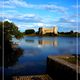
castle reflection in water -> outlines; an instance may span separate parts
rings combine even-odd
[[[56,38],[55,40],[51,41],[47,40],[40,40],[37,42],[41,45],[54,45],[52,46],[57,47],[58,46],[58,42]]]
[[[59,42],[58,41],[57,37],[56,37],[52,40],[47,39],[49,40],[46,39],[37,39],[39,40],[32,39],[28,39],[24,40],[27,42],[27,46],[29,42],[29,46],[30,44],[34,46],[34,43],[36,46],[36,44],[41,47],[41,46],[45,46],[49,45],[50,47],[50,45],[56,47],[58,47]]]

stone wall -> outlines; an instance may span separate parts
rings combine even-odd
[[[75,68],[68,67],[71,65],[66,63],[68,62],[66,62],[62,61],[62,60],[55,57],[49,56],[47,59],[47,72],[51,78],[52,76],[53,80],[55,77],[55,80],[80,80],[80,73],[77,73],[76,70],[76,66],[72,66],[74,65],[71,66]]]
[[[39,27],[39,34],[43,34],[50,33],[58,34],[58,28],[57,27],[49,28],[45,28],[41,27],[40,29]]]

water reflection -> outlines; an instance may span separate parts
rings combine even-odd
[[[22,55],[23,51],[22,49],[18,48],[13,51],[12,52],[10,51],[5,52],[4,61],[4,66],[7,67],[15,65],[18,61],[18,58]],[[10,53],[9,54],[9,52],[10,52]]]
[[[23,49],[24,50],[22,54],[21,52],[20,55],[18,52],[9,54],[11,53],[8,52],[5,56],[6,57],[10,57],[6,59],[6,64],[4,64],[11,67],[8,67],[8,70],[12,71],[7,74],[20,74],[18,75],[23,74],[23,75],[26,74],[35,74],[46,73],[46,63],[47,65],[46,60],[48,55],[57,55],[64,54],[66,53],[71,54],[75,53],[76,49],[76,41],[75,43],[76,38],[62,37],[24,37],[24,38],[20,40],[14,39],[13,40],[14,44],[15,42],[18,43],[19,43],[18,46],[19,47]],[[8,50],[9,49],[5,50],[8,51]],[[79,46],[80,48],[80,43]],[[80,41],[80,38],[79,39]],[[13,65],[15,66],[12,66]]]
[[[33,40],[26,39],[25,41],[29,43],[33,43],[35,41]]]
[[[57,39],[52,40],[54,41],[44,40],[40,40],[37,42],[41,45],[54,45],[52,46],[56,47],[58,46],[58,42]]]

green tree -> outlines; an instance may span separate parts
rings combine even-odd
[[[72,29],[70,32],[71,34],[74,33]]]
[[[7,21],[5,21],[4,24],[4,31],[12,35],[15,35],[18,31],[18,27],[13,23],[11,23]]]
[[[0,22],[0,39],[1,37],[0,41],[0,45],[2,43],[1,39],[2,41],[2,32],[4,32],[4,40],[6,41],[7,40],[11,40],[12,39],[12,35],[14,35],[14,36],[19,38],[23,36],[23,32],[22,34],[18,29],[18,28],[14,23],[6,21],[2,22]]]
[[[29,30],[25,30],[25,34],[31,34],[35,33],[35,30],[33,29],[27,29]]]
[[[4,66],[14,65],[12,64],[16,63],[16,61],[18,57],[18,55],[16,55],[17,53],[21,55],[22,54],[22,50],[20,49],[15,49],[15,51],[12,47],[12,42],[10,40],[12,39],[12,35],[16,36],[17,37],[21,37],[23,34],[19,31],[17,26],[13,23],[7,22],[9,21],[3,21],[5,22],[0,22],[0,66],[2,66],[2,43],[4,43],[4,49],[3,47],[5,57],[4,55]],[[2,40],[3,38],[4,36],[4,41]]]
[[[16,35],[15,33],[15,37],[18,38],[19,38],[23,37],[24,33],[21,33],[19,30]]]
[[[3,24],[4,24],[3,28],[4,26],[4,33],[8,35],[5,35],[8,37],[4,37],[10,39],[11,39],[13,34],[16,38],[19,38],[23,36],[23,34],[19,31],[17,26],[12,22],[5,21]]]

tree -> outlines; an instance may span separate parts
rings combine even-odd
[[[23,34],[19,31],[17,26],[13,23],[12,22],[4,21],[5,22],[0,22],[0,46],[2,43],[2,36],[3,38],[2,34],[3,36],[2,32],[4,32],[4,41],[10,41],[12,39],[12,35],[14,35],[14,36],[19,38],[23,36]]]
[[[21,33],[19,30],[16,35],[15,33],[15,37],[18,38],[19,38],[23,37],[24,33]]]
[[[25,34],[31,34],[35,33],[35,30],[33,29],[27,29],[29,30],[25,30]]]
[[[70,32],[71,34],[74,33],[72,29]]]
[[[5,21],[4,24],[4,31],[12,35],[15,35],[18,31],[18,27],[13,23],[11,23],[7,21]]]
[[[14,36],[19,38],[23,36],[23,34],[19,31],[17,26],[12,22],[5,21],[0,23],[2,23],[1,26],[3,23],[3,26],[2,26],[4,29],[5,38],[7,39],[7,37],[9,41],[12,37],[13,34]]]
[[[11,22],[5,21],[5,22],[0,22],[0,66],[2,66],[2,47],[4,51],[4,54],[5,56],[4,56],[4,65],[5,67],[10,66],[16,63],[17,60],[18,60],[17,58],[22,54],[22,50],[21,49],[14,49],[12,48],[12,42],[10,41],[12,39],[12,35],[13,35],[17,37],[18,36],[18,37],[21,37],[22,36],[22,33],[18,30],[18,27],[14,23],[10,23]],[[2,37],[4,37],[4,41],[2,40],[3,38]],[[3,46],[2,43],[4,43]],[[17,53],[18,53],[18,56]],[[3,47],[4,47],[4,48]]]

